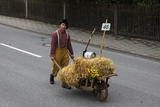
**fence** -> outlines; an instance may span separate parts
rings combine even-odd
[[[61,2],[56,2],[51,4],[50,2],[44,1],[28,1],[28,15],[29,13],[28,18],[29,18],[42,21],[46,22],[51,23],[57,24],[58,23],[61,18],[62,20],[63,14],[63,8],[61,4]]]
[[[115,33],[119,35],[123,35],[129,37],[136,37],[153,40],[157,40],[160,41],[160,7],[152,7],[148,8],[137,6],[117,5],[115,6],[106,4],[86,3],[71,3],[67,2],[66,5],[66,17],[69,21],[71,27],[77,27],[90,30],[91,29],[95,26],[96,28],[100,30],[101,26],[101,24],[105,21],[106,17],[111,24],[111,33]],[[47,0],[36,0],[38,1],[34,0],[35,1],[28,0],[28,18],[36,20],[38,20],[50,23],[58,24],[59,20],[59,19],[63,18],[63,3],[61,2],[55,2]],[[0,3],[0,14],[5,15],[25,18],[25,5],[24,0],[1,0]]]
[[[9,16],[20,17],[24,17],[25,8],[24,7],[25,5],[23,1],[21,0],[0,0],[0,14]]]
[[[80,4],[68,4],[67,7],[68,11],[67,9],[67,15],[68,13],[67,17],[69,20],[72,26],[80,27],[86,29],[93,29],[91,28],[96,27],[99,31],[101,28],[102,23],[104,23],[106,19],[107,18],[110,23],[114,23],[113,19],[114,15],[113,17],[113,12],[112,8],[108,7],[107,5],[91,4],[84,4],[78,3]],[[110,29],[113,30],[113,27]]]
[[[125,6],[119,6],[118,9],[118,33],[121,35],[125,35],[135,37],[139,37],[149,39],[156,40],[160,40],[160,8],[147,8],[135,6],[129,6],[131,7]]]

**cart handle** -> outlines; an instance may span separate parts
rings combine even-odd
[[[107,76],[98,77],[97,79],[100,80],[105,80],[105,78],[109,78],[113,76],[118,76],[118,74],[114,73],[111,74]]]
[[[57,62],[54,58],[53,61],[60,70],[63,68],[57,63]]]

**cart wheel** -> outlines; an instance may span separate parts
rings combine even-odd
[[[108,95],[108,88],[106,87],[102,90],[100,90],[94,94],[96,94],[96,99],[100,101],[105,101],[107,99]]]

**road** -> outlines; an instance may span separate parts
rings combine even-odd
[[[49,53],[50,47],[47,45],[50,41],[50,36],[25,31],[1,25],[0,26],[0,107],[160,107],[160,62],[142,57],[132,55],[114,51],[110,50],[104,50],[104,56],[113,59],[114,64],[117,68],[115,72],[119,75],[110,79],[109,82],[110,83],[108,100],[105,102],[100,102],[96,100],[92,93],[83,91],[75,88],[69,90],[61,88],[60,82],[56,80],[56,85],[49,85],[49,76],[51,69],[51,62],[49,58]],[[81,56],[85,45],[76,42],[72,42],[76,57]],[[88,50],[99,53],[99,48],[97,47],[90,46]]]

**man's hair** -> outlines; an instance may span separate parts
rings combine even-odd
[[[62,19],[59,24],[65,23],[64,24],[66,25],[66,30],[68,27],[68,23],[67,19]]]

